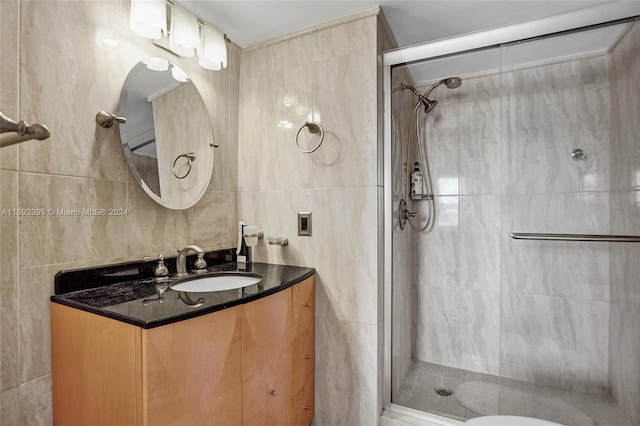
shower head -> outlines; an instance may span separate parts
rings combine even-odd
[[[422,95],[421,93],[412,86],[407,84],[401,83],[401,89],[403,90],[407,89],[411,91],[418,97],[418,101],[425,107],[425,113],[427,113],[433,109],[437,105],[438,101],[436,100],[431,100]]]
[[[459,77],[448,77],[437,82],[431,86],[429,88],[423,96],[427,98],[432,91],[439,86],[444,83],[448,89],[454,89],[459,88],[462,84],[462,79]]]
[[[444,83],[448,89],[456,89],[462,85],[462,79],[459,77],[450,77],[441,80],[430,86],[424,95],[422,94],[412,86],[402,83],[401,88],[402,90],[409,89],[418,97],[418,101],[423,105],[425,109],[425,113],[429,112],[438,104],[438,100],[432,100],[428,98],[429,95],[435,88]]]
[[[445,79],[444,82],[447,88],[451,89],[455,89],[461,86],[462,84],[462,79],[459,77],[452,77]]]
[[[420,95],[419,97],[419,101],[424,105],[425,109],[425,113],[427,113],[431,111],[438,104],[438,100],[431,100]]]

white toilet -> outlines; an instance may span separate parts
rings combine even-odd
[[[560,424],[544,420],[527,417],[515,416],[498,415],[496,416],[484,416],[470,419],[463,423],[466,426],[565,426]]]

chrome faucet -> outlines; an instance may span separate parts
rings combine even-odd
[[[197,259],[194,263],[194,270],[199,271],[206,270],[207,264],[203,257],[204,257],[205,251],[200,247],[196,245],[188,245],[188,246],[178,250],[178,255],[176,263],[177,272],[178,276],[183,276],[188,274],[186,264],[186,257],[189,251],[193,251],[197,255]]]

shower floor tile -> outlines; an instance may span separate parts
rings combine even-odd
[[[570,426],[630,426],[629,422],[618,412],[614,404],[608,396],[570,391],[469,371],[418,361],[413,361],[396,395],[393,396],[393,403],[418,410],[442,415],[460,420],[486,415],[504,414],[528,416],[554,421]],[[437,395],[434,388],[455,391],[458,386],[463,384],[459,391],[461,399],[479,411],[464,406],[455,395],[445,396]],[[469,390],[475,387],[478,391],[469,398]]]

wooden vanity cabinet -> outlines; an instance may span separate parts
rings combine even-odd
[[[155,328],[145,329],[56,303],[51,306],[52,324],[53,416],[55,426],[84,424],[95,426],[131,425],[152,426],[172,425],[259,426],[308,426],[313,416],[314,355],[314,297],[315,275],[300,283],[274,294],[246,304]]]
[[[288,292],[283,291],[243,306],[243,357],[242,361],[243,421],[243,426],[308,426],[313,418],[314,381],[315,275],[295,285]]]
[[[292,366],[292,380],[293,396],[291,420],[291,426],[309,426],[314,414],[314,382],[315,360],[315,275],[292,288],[292,351],[293,355]]]
[[[62,305],[52,304],[52,319],[53,418],[55,425],[90,425],[94,426],[133,425],[153,426],[160,425],[209,425],[230,426],[242,424],[240,375],[242,343],[241,310],[240,306],[148,330]]]
[[[242,408],[240,371],[242,367],[242,324],[241,319],[242,305],[210,314],[147,330],[142,330],[142,377],[143,425],[205,425],[242,426]]]
[[[141,383],[138,379],[141,375],[141,336],[139,328],[131,325],[62,305],[53,303],[51,307],[52,325],[53,420],[55,426],[78,425],[110,426],[115,425],[142,425]]]

